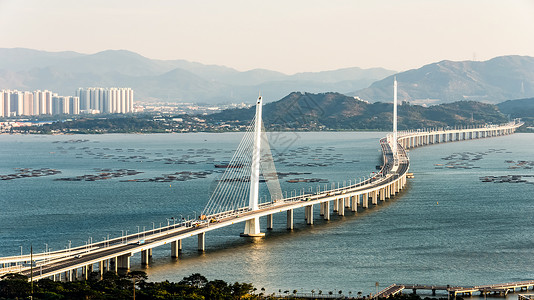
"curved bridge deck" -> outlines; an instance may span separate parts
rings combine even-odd
[[[287,229],[293,229],[293,209],[304,208],[306,223],[313,224],[313,210],[316,204],[320,206],[320,215],[326,220],[330,219],[331,212],[344,216],[346,208],[355,213],[359,207],[364,209],[390,198],[401,191],[406,184],[410,164],[406,149],[432,144],[499,136],[513,133],[520,123],[512,123],[503,125],[464,129],[403,132],[399,134],[397,153],[392,152],[390,135],[380,140],[383,160],[382,168],[378,174],[364,181],[335,189],[320,191],[310,194],[304,194],[260,205],[258,210],[241,209],[208,216],[203,220],[193,220],[91,244],[84,246],[58,251],[30,255],[0,258],[0,273],[17,272],[37,280],[43,278],[51,278],[55,280],[75,280],[79,278],[87,278],[89,273],[97,269],[102,275],[104,271],[116,271],[130,268],[130,257],[135,253],[141,253],[141,264],[148,264],[153,248],[168,244],[171,244],[171,256],[178,257],[183,238],[198,236],[198,251],[204,251],[206,232],[259,217],[267,216],[267,229],[273,229],[273,214],[287,212]],[[397,288],[391,287],[391,291],[383,295],[396,293]],[[502,287],[490,287],[497,290]]]

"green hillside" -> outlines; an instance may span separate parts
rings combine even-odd
[[[276,102],[265,104],[263,110],[263,118],[265,126],[272,130],[390,130],[392,122],[392,115],[393,107],[392,103],[366,103],[355,98],[337,93],[327,93],[315,94],[294,92]],[[430,127],[465,126],[470,125],[481,125],[487,123],[500,123],[508,121],[507,117],[498,110],[497,106],[473,101],[460,101],[445,104],[427,107],[416,105],[405,104],[398,107],[399,120],[398,125],[399,130]],[[228,110],[208,116],[208,120],[224,122],[238,120],[245,123],[252,119],[256,109],[252,107],[247,109],[238,109]]]

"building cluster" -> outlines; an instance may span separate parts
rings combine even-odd
[[[91,113],[129,113],[134,112],[133,103],[133,90],[130,88],[80,88],[76,91],[76,95],[79,99],[81,110]]]
[[[76,96],[60,96],[56,93],[47,90],[43,91],[38,90],[33,92],[12,90],[0,90],[0,117],[32,116],[37,115],[47,115],[70,114],[75,115],[85,113],[93,114],[100,113],[128,113],[133,112],[133,90],[130,88],[79,88],[76,92]]]
[[[50,91],[42,91],[38,90],[33,92],[12,90],[0,90],[0,117],[24,116],[41,115],[64,114],[80,114],[79,101],[78,97],[64,97]]]

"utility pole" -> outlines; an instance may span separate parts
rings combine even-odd
[[[31,299],[33,299],[33,247],[31,243],[30,250],[30,273],[31,291]]]

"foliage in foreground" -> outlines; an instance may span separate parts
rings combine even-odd
[[[208,281],[205,277],[197,273],[187,277],[177,283],[167,281],[161,282],[147,282],[147,273],[140,271],[133,271],[125,275],[118,275],[112,272],[105,273],[101,281],[97,273],[92,273],[88,281],[56,282],[48,279],[44,279],[33,283],[33,299],[133,299],[135,291],[135,299],[141,300],[146,299],[215,299],[257,299],[262,296],[252,294],[254,290],[252,284],[244,283],[237,283],[229,284],[221,280]],[[31,285],[27,277],[17,274],[9,274],[2,277],[0,284],[0,299],[27,299],[31,294]]]
[[[222,280],[207,281],[207,278],[197,273],[187,277],[177,283],[167,281],[159,282],[147,282],[147,274],[142,271],[132,271],[122,276],[112,272],[105,273],[101,280],[98,273],[94,272],[90,274],[89,280],[85,281],[65,282],[58,282],[44,279],[33,283],[33,299],[51,300],[59,299],[63,300],[86,299],[136,299],[141,300],[162,299],[193,300],[274,299],[287,298],[295,300],[304,299],[308,300],[328,298],[333,299],[356,299],[363,300],[376,299],[369,296],[362,296],[360,291],[356,297],[343,295],[340,290],[338,295],[332,292],[325,293],[312,291],[312,294],[298,294],[296,289],[291,295],[289,290],[279,294],[264,295],[265,289],[256,294],[256,289],[249,283],[237,283],[230,284]],[[19,274],[6,274],[0,281],[0,300],[15,299],[29,299],[32,294],[32,287],[27,277]],[[399,294],[387,299],[392,300],[422,300],[421,296],[414,294]],[[424,298],[423,300],[446,300],[441,298],[437,299]],[[455,300],[464,300],[459,297]]]

